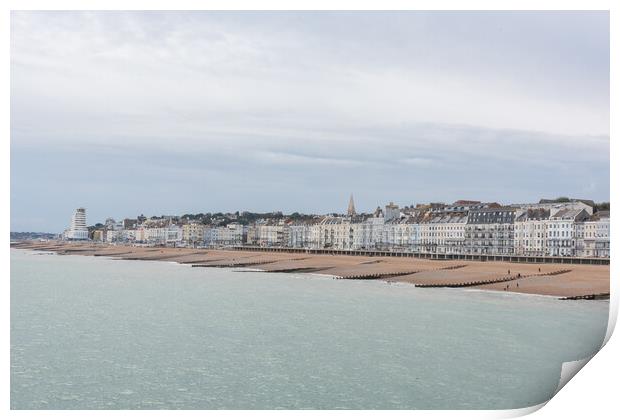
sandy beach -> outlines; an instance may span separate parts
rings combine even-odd
[[[85,243],[50,242],[23,242],[10,244],[16,248],[53,252],[63,255],[103,256],[117,259],[167,261],[194,265],[197,270],[203,267],[223,267],[274,272],[300,272],[330,275],[341,278],[372,279],[393,282],[407,282],[422,287],[464,287],[499,291],[569,297],[610,294],[610,265],[533,264],[498,262],[460,261],[438,261],[412,258],[320,255],[310,254],[180,248],[163,248]]]

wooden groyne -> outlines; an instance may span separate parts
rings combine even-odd
[[[409,275],[416,274],[423,272],[433,271],[448,270],[453,270],[465,267],[468,265],[462,264],[460,265],[455,265],[451,266],[441,267],[431,270],[416,270],[396,272],[380,273],[366,273],[351,275],[339,276],[335,276],[336,279],[357,279],[361,280],[372,279],[384,279]]]
[[[92,252],[100,251],[100,248],[76,248],[74,249],[63,249],[58,252],[60,252],[66,254],[73,253]]]
[[[130,255],[133,253],[131,252],[120,252],[118,253],[97,253],[93,254],[93,256],[100,257],[115,256]]]
[[[30,250],[45,251],[53,252],[59,250],[63,250],[62,246],[58,245],[44,246],[37,246],[36,244],[18,243],[11,243],[11,248]]]
[[[438,288],[442,287],[449,288],[453,288],[468,287],[484,285],[506,282],[515,280],[523,277],[519,277],[516,275],[512,276],[508,276],[494,279],[490,280],[485,280],[465,282],[451,283],[429,284],[415,284],[415,287],[426,288]]]
[[[247,267],[259,265],[270,264],[275,262],[279,262],[279,260],[271,260],[269,261],[265,261],[243,262],[235,262],[220,264],[192,264],[192,267],[201,267],[222,268],[226,268]]]
[[[489,280],[484,280],[465,282],[435,284],[415,284],[416,287],[425,288],[437,288],[441,287],[452,288],[469,287],[494,284],[513,281],[533,277],[554,276],[563,274],[573,271],[568,269],[566,270],[560,270],[544,273],[537,273],[526,275],[522,275],[518,272],[516,275],[506,276]]]
[[[601,293],[599,294],[592,294],[586,295],[572,296],[559,298],[559,300],[609,300],[610,298],[610,293]]]
[[[268,269],[264,270],[264,272],[273,273],[310,273],[318,271],[332,269],[336,267],[331,266],[333,267],[300,267],[296,268],[274,269]]]
[[[230,261],[227,259],[220,259],[216,260],[208,261],[202,264],[192,264],[192,267],[212,267],[216,268],[245,267],[253,266],[258,265],[266,265],[274,263],[295,261],[308,259],[308,257],[303,257],[299,258],[295,258],[283,260],[253,261],[237,262],[233,262],[218,264],[209,264],[210,262],[219,261]],[[269,272],[294,272],[292,271],[285,271],[263,270]]]
[[[545,273],[539,273],[531,275],[528,277],[539,276],[553,276],[567,273],[573,271],[569,269],[564,269],[566,270],[559,270],[551,272]]]
[[[372,261],[367,261],[361,262],[358,264],[362,265],[375,264],[385,261],[383,260],[370,260]]]
[[[202,263],[206,263],[222,261],[229,260],[228,258],[223,258],[213,259],[209,260],[209,259],[208,259],[203,258],[194,260],[188,261],[184,261],[179,263],[182,264],[191,264],[192,266],[197,265]]]
[[[458,265],[443,267],[439,268],[439,270],[453,270],[466,267],[468,266],[465,264],[460,264],[462,265]]]
[[[207,264],[212,262],[221,261],[231,261],[231,258],[216,258],[208,259],[209,253],[207,252],[206,252],[196,254],[198,255],[204,255],[204,257],[193,260],[180,262],[180,264]],[[240,256],[236,259],[247,259],[259,256],[262,254],[254,254],[252,255],[244,256]]]
[[[419,273],[420,269],[415,271],[392,272],[390,273],[371,273],[352,275],[338,276],[333,277],[339,279],[365,280],[374,279],[380,279],[397,277],[409,275]]]
[[[193,255],[200,255],[200,252],[194,252],[192,253],[183,254],[161,255],[155,255],[132,257],[128,257],[123,259],[132,260],[157,261],[164,261],[173,260],[177,258],[185,257],[189,257]]]

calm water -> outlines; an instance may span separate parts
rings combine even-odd
[[[583,358],[598,350],[605,334],[609,302],[558,301],[550,298],[455,290],[424,289],[373,281],[360,282],[309,275],[252,273],[184,266],[172,263],[113,260],[95,257],[40,255],[27,251],[11,250],[11,407],[15,409],[162,408],[202,409],[221,408],[344,408],[453,409],[518,408],[543,402],[553,394],[558,382],[562,362]]]

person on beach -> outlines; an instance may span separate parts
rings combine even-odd
[[[510,269],[508,269],[508,273],[510,276]]]

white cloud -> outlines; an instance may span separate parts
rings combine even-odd
[[[414,158],[405,158],[400,160],[400,162],[405,164],[417,167],[426,168],[434,166],[437,162],[436,160],[428,158],[423,158],[418,157]]]
[[[608,13],[602,12],[435,13],[431,12],[334,13],[140,12],[12,12],[11,17],[11,79],[12,213],[31,221],[41,207],[59,206],[50,196],[92,197],[87,207],[123,206],[130,197],[135,203],[128,213],[150,200],[153,211],[163,204],[157,198],[162,183],[183,189],[174,205],[187,210],[207,199],[213,200],[212,209],[288,207],[300,211],[334,211],[326,196],[346,199],[350,191],[374,206],[381,201],[449,200],[465,191],[484,200],[529,200],[544,195],[589,195],[607,200],[609,193],[609,54]],[[75,170],[82,173],[80,186],[68,186],[57,177],[74,178]],[[119,151],[113,156],[105,155],[98,161],[102,149]],[[428,175],[437,164],[443,171]]]
[[[12,104],[15,132],[34,130],[26,141],[43,138],[35,130],[69,140],[75,135],[86,142],[94,132],[105,135],[106,142],[163,136],[205,139],[204,134],[218,132],[302,132],[313,138],[315,131],[334,126],[396,126],[415,123],[460,124],[497,129],[527,130],[574,136],[608,135],[609,129],[608,89],[596,89],[602,81],[583,78],[566,79],[562,67],[544,62],[533,52],[529,62],[514,40],[505,39],[506,45],[478,39],[464,39],[460,51],[457,38],[449,45],[444,38],[424,47],[425,38],[400,39],[385,27],[385,39],[367,37],[359,24],[374,19],[342,16],[340,23],[350,31],[336,31],[318,14],[297,28],[287,15],[200,14],[182,13],[47,13],[17,12],[12,15]],[[496,55],[519,60],[510,71],[488,60]],[[529,75],[534,67],[547,82],[546,87]],[[415,26],[421,19],[411,16],[414,35],[430,30]],[[393,21],[408,36],[407,17]],[[486,61],[475,68],[464,52]]]
[[[271,152],[259,152],[256,156],[258,160],[270,164],[292,166],[302,165],[311,167],[316,166],[352,167],[358,167],[364,165],[364,162],[356,160],[340,158],[313,156],[309,156],[291,153]]]

